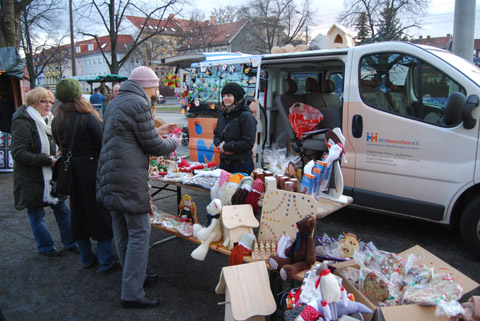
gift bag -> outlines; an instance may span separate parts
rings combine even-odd
[[[302,134],[306,132],[311,131],[323,118],[323,114],[316,108],[306,104],[298,102],[289,107],[289,121],[298,139],[301,139]]]

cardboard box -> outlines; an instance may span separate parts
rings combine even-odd
[[[365,314],[364,317],[366,321],[374,320],[379,321],[402,321],[406,320],[413,321],[419,320],[424,321],[449,321],[450,319],[446,317],[435,317],[435,306],[405,305],[378,308],[363,295],[353,284],[343,277],[339,270],[349,266],[354,267],[358,267],[357,263],[352,261],[338,263],[333,265],[336,269],[334,273],[342,278],[344,286],[349,293],[353,293],[357,302],[361,302],[376,312],[373,314]],[[423,248],[417,245],[398,254],[405,258],[410,254],[415,254],[419,259],[415,264],[424,264],[430,267],[434,267],[434,273],[438,271],[452,273],[456,282],[463,282],[463,295],[477,288],[479,284]]]

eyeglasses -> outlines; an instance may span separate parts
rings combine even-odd
[[[40,100],[39,102],[43,104],[47,104],[48,103],[52,105],[55,103],[49,100]]]

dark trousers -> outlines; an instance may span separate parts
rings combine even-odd
[[[248,175],[250,175],[254,168],[254,165],[253,158],[249,158],[247,159],[238,161],[232,160],[220,160],[220,168],[225,170],[231,173],[244,173]]]

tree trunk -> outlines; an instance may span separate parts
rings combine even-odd
[[[21,12],[32,0],[1,0],[1,11],[2,15],[0,17],[0,47],[15,47],[18,49],[20,45],[20,25],[19,20]]]
[[[15,10],[15,0],[2,0],[1,3],[2,9],[2,13],[0,26],[1,30],[0,39],[0,47],[15,47],[19,48],[18,33],[16,21]]]

